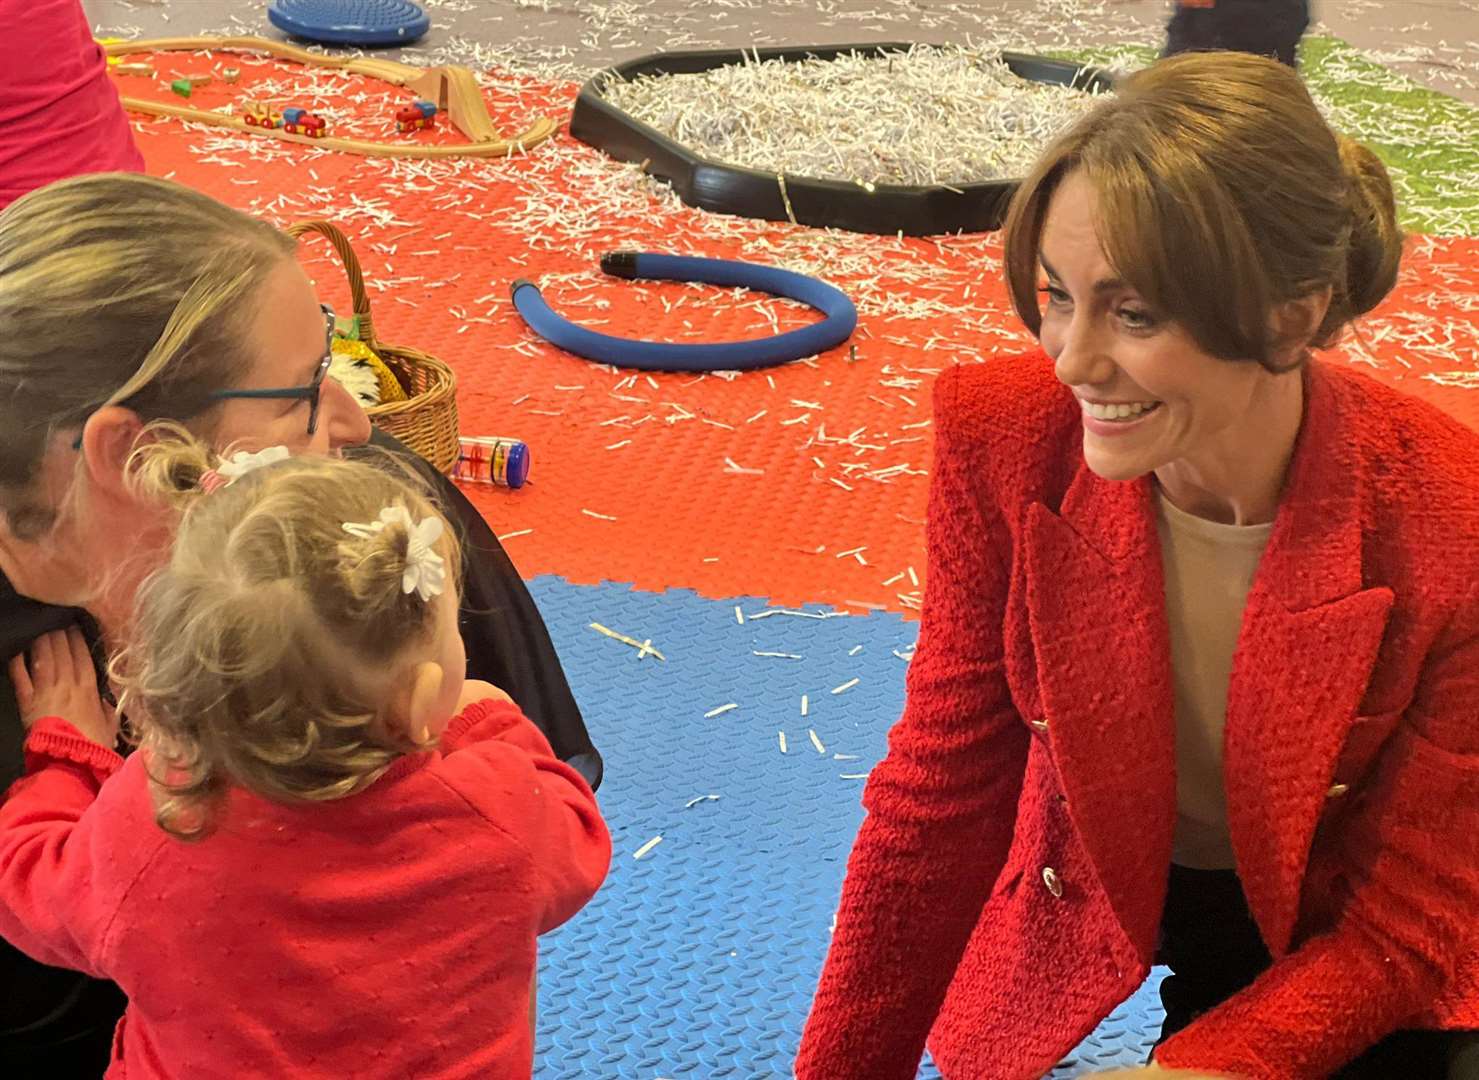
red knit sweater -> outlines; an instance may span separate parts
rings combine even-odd
[[[1078,405],[1041,353],[957,369],[939,379],[935,406],[937,441],[928,529],[929,581],[905,711],[863,795],[868,815],[851,854],[835,934],[796,1065],[801,1080],[912,1079],[925,1042],[949,1080],[1009,1080],[1041,1076],[1142,982],[1152,962],[1167,878],[1175,811],[1173,698],[1161,566],[1151,482],[1108,483],[1086,469]],[[1226,708],[1225,771],[1230,829],[1241,881],[1274,963],[1266,975],[1162,1045],[1159,1063],[1268,1080],[1322,1077],[1402,1026],[1479,1027],[1479,436],[1428,406],[1341,367],[1315,363],[1306,374],[1307,408],[1270,542],[1249,595]]]
[[[289,807],[233,790],[216,834],[194,845],[170,838],[155,825],[142,753],[123,760],[54,718],[40,721],[27,737],[28,775],[14,784],[0,812],[0,932],[36,959],[115,980],[131,999],[118,1031],[109,1077],[237,1078],[246,1075],[303,1078],[501,1078],[531,1075],[529,996],[538,936],[572,917],[597,890],[609,866],[610,840],[591,791],[575,771],[554,758],[545,737],[511,705],[484,701],[451,721],[439,750],[401,758],[366,791],[338,801]]]

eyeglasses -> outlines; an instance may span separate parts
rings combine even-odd
[[[320,405],[322,385],[331,365],[333,357],[332,346],[336,323],[335,313],[327,304],[319,304],[326,323],[325,351],[310,382],[302,386],[282,388],[217,390],[208,395],[211,400],[246,399],[301,399],[310,402],[310,409],[307,432],[311,436],[316,433]]]
[[[207,396],[208,400],[251,399],[298,399],[308,401],[310,408],[307,431],[309,437],[316,433],[322,393],[322,385],[332,363],[333,355],[332,346],[336,325],[336,316],[331,307],[321,303],[320,309],[325,319],[325,351],[309,384],[294,387],[251,389],[230,389],[213,391]],[[80,450],[82,445],[82,435],[80,431],[73,445],[73,450]],[[117,403],[127,408],[128,401]]]

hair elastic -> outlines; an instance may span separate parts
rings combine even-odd
[[[205,470],[199,477],[198,484],[203,492],[209,493],[227,485],[256,469],[288,459],[292,455],[286,446],[278,445],[254,453],[242,451],[236,453],[213,468]]]

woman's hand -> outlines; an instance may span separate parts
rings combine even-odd
[[[119,725],[116,711],[103,701],[98,691],[97,674],[92,657],[81,631],[74,626],[68,630],[51,632],[35,640],[29,652],[29,665],[25,653],[12,658],[9,670],[23,724],[28,729],[42,717],[55,716],[65,720],[91,741],[112,749],[116,746]]]
[[[506,693],[492,684],[484,681],[468,679],[464,683],[458,704],[458,711],[460,712],[475,703],[490,699],[505,702],[513,703],[511,697]]]

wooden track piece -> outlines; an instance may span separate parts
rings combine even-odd
[[[314,138],[273,128],[249,126],[240,117],[169,103],[157,102],[123,96],[122,102],[126,109],[151,115],[171,116],[239,131],[364,155],[413,158],[482,157],[506,156],[529,149],[551,138],[558,130],[558,122],[548,117],[538,118],[526,131],[505,140],[493,125],[474,75],[466,68],[453,66],[425,69],[386,59],[322,55],[290,44],[254,37],[207,37],[203,36],[138,40],[105,44],[104,49],[110,57],[149,52],[184,51],[226,51],[261,53],[315,67],[326,67],[375,78],[409,89],[438,106],[470,141],[467,146],[405,143],[377,143],[334,136]]]

